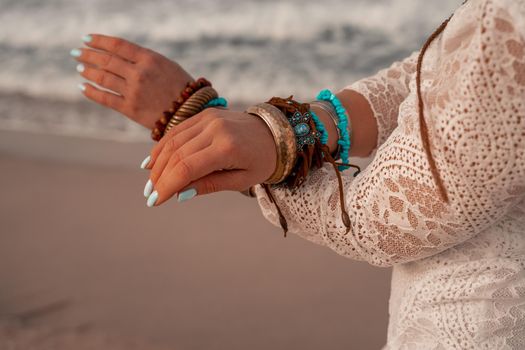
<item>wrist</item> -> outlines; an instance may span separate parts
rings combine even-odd
[[[350,149],[350,156],[357,157],[369,157],[375,148],[376,146],[378,135],[377,121],[369,103],[363,95],[356,91],[349,89],[344,89],[337,93],[337,95],[341,102],[348,112],[348,118],[352,125],[351,136],[352,146]]]

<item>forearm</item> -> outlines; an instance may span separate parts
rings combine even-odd
[[[378,132],[377,123],[372,110],[367,100],[358,92],[348,89],[344,89],[336,94],[347,111],[352,129],[350,134],[351,144],[349,155],[352,157],[368,157],[372,152],[376,146],[377,142]],[[312,106],[313,111],[318,115],[325,127],[328,133],[328,145],[331,153],[336,150],[338,138],[337,128],[332,118],[321,108],[317,106]]]

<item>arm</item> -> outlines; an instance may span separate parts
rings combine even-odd
[[[352,121],[352,125],[368,122],[368,128],[375,128],[377,131],[376,136],[372,139],[376,141],[371,148],[368,146],[369,153],[364,155],[368,156],[380,147],[390,135],[398,124],[398,115],[400,105],[410,92],[409,84],[416,71],[417,60],[419,52],[416,51],[404,60],[394,63],[389,67],[380,71],[376,74],[370,77],[362,79],[343,88],[338,94],[343,98],[350,97],[343,104],[349,112]],[[371,118],[362,114],[360,110],[354,111],[356,104],[351,95],[344,94],[352,90],[356,94],[360,95],[362,99],[366,100],[369,111],[375,120],[371,123]],[[356,147],[359,139],[356,130]],[[364,135],[370,138],[372,135]]]
[[[418,51],[400,62],[396,62],[389,67],[380,71],[373,76],[362,79],[341,89],[336,94],[348,112],[352,127],[351,139],[352,145],[350,152],[350,157],[368,157],[387,139],[397,125],[398,110],[401,103],[409,93],[409,83],[416,70]],[[336,128],[329,116],[320,108],[314,107],[313,109],[327,128],[329,135],[328,145],[332,153],[337,146]]]
[[[351,228],[347,234],[340,217],[336,176],[329,164],[311,173],[305,184],[294,193],[281,186],[273,187],[272,193],[288,222],[289,231],[316,243],[326,246],[347,257],[379,266],[386,266],[425,258],[465,241],[497,222],[525,197],[525,67],[525,35],[512,29],[510,14],[501,9],[485,9],[492,1],[469,4],[474,14],[470,21],[452,20],[450,26],[463,27],[443,34],[440,49],[443,56],[432,69],[424,69],[423,78],[434,80],[423,92],[433,154],[450,197],[449,205],[443,202],[436,189],[419,135],[417,111],[413,111],[394,130],[369,166],[357,178],[347,171],[343,172],[346,204],[350,214]],[[257,199],[264,216],[275,225],[279,226],[275,208],[269,201],[263,188],[256,185]],[[497,13],[498,17],[488,21],[489,15]]]

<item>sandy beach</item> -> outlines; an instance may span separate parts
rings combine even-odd
[[[180,204],[173,200],[158,208],[147,208],[142,192],[147,175],[138,165],[149,151],[151,143],[106,141],[24,132],[0,131],[0,293],[0,349],[268,349],[380,349],[386,340],[390,270],[343,258],[330,250],[310,243],[293,235],[283,239],[281,230],[263,219],[255,200],[234,192],[226,192],[200,197]]]

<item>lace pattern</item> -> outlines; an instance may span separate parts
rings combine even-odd
[[[304,185],[294,192],[282,186],[273,186],[272,192],[289,224],[290,231],[349,258],[384,267],[393,266],[388,342],[383,349],[525,349],[525,36],[524,0],[471,0],[457,10],[444,32],[431,45],[423,61],[422,84],[425,113],[432,152],[450,198],[449,205],[442,201],[435,186],[420,138],[415,81],[416,53],[371,77],[348,86],[367,98],[375,114],[379,131],[376,153],[372,163],[355,178],[351,169],[342,173],[347,207],[351,222],[351,230],[347,235],[340,216],[336,177],[329,163],[312,172]],[[275,210],[260,185],[254,189],[263,214],[273,225],[279,225]]]

